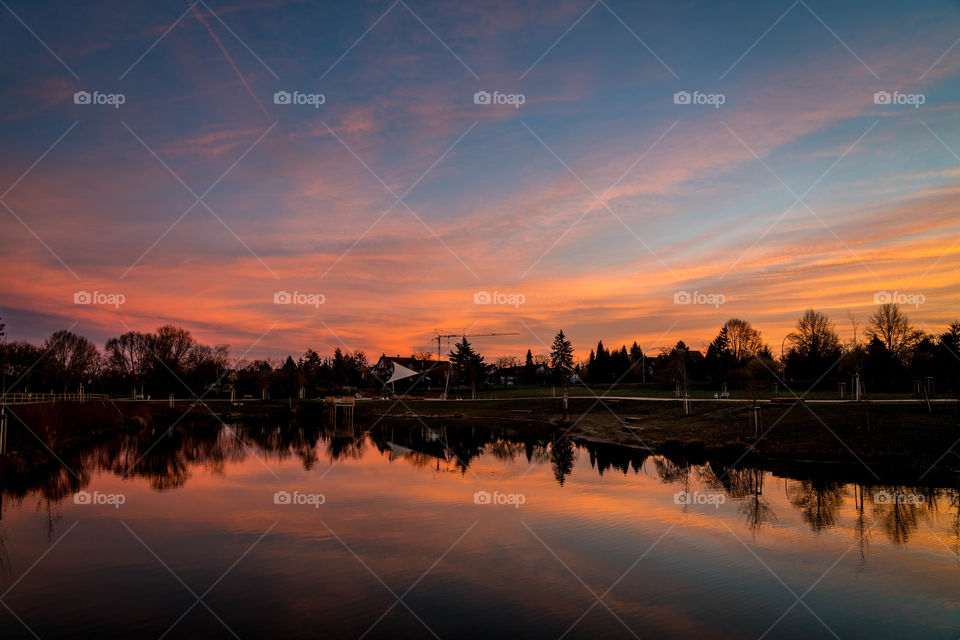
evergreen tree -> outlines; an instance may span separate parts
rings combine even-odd
[[[568,340],[561,329],[556,335],[553,342],[550,357],[550,362],[553,369],[558,371],[565,385],[569,377],[569,373],[572,369],[573,365],[573,349],[571,341]]]
[[[450,359],[455,378],[459,383],[468,384],[475,389],[478,383],[482,378],[484,363],[484,358],[475,351],[464,335],[461,341],[455,344],[455,348],[448,355]]]

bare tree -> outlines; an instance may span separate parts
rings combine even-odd
[[[833,356],[840,352],[840,339],[833,326],[833,322],[825,314],[809,308],[798,320],[795,330],[786,336],[793,349],[802,357],[815,359]]]
[[[110,338],[105,345],[107,361],[107,366],[122,376],[128,378],[133,384],[135,388],[139,386],[142,394],[143,378],[148,368],[152,356],[148,344],[147,335],[139,332],[130,331],[115,338]]]
[[[86,338],[66,330],[54,332],[44,343],[44,351],[48,354],[46,359],[52,371],[54,378],[61,384],[65,393],[70,384],[82,384],[87,377],[94,374],[99,366],[100,355],[95,345]]]
[[[728,342],[727,347],[737,363],[742,363],[746,360],[759,354],[766,349],[760,334],[748,321],[737,318],[732,318],[724,324]]]
[[[871,315],[866,332],[867,338],[871,340],[875,338],[879,339],[895,357],[905,362],[912,348],[922,336],[922,332],[912,326],[907,315],[901,311],[897,303],[884,303]]]

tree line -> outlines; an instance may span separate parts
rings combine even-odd
[[[778,379],[800,388],[833,388],[856,377],[871,391],[910,392],[918,381],[931,393],[960,395],[960,320],[934,334],[919,329],[896,303],[879,305],[862,329],[851,315],[849,339],[843,340],[832,318],[815,309],[804,311],[775,354],[758,330],[742,318],[729,318],[704,350],[692,350],[682,340],[670,347],[645,350],[637,343],[610,348],[601,339],[585,358],[577,359],[572,344],[561,329],[546,354],[535,355],[528,349],[524,359],[504,355],[489,363],[464,336],[450,351],[451,384],[476,388],[500,384],[568,384],[575,381],[604,385],[645,382],[687,389],[692,385],[737,385],[756,393]],[[26,341],[6,341],[5,326],[0,321],[0,368],[5,392],[74,392],[82,386],[89,393],[158,397],[208,394],[229,388],[247,397],[310,397],[347,390],[383,389],[364,353],[336,351],[327,357],[312,348],[282,361],[258,359],[232,359],[227,344],[204,345],[186,329],[166,324],[151,332],[129,331],[107,340],[102,350],[87,338],[69,330],[56,331],[38,346]],[[432,356],[420,351],[412,357],[427,363]]]

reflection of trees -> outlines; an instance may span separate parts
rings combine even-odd
[[[765,472],[758,468],[742,468],[730,467],[711,461],[697,469],[697,478],[711,489],[724,491],[731,499],[741,500],[738,510],[745,520],[755,539],[765,525],[777,523],[777,517],[768,501],[763,495]]]
[[[591,466],[596,468],[601,478],[605,471],[611,468],[621,471],[626,476],[631,468],[637,473],[641,470],[648,455],[646,450],[603,443],[587,442],[585,446],[588,452]]]
[[[787,491],[787,496],[792,505],[800,510],[804,519],[815,533],[835,525],[838,511],[842,505],[846,490],[843,484],[816,479],[810,480],[796,481],[788,484]]]
[[[777,522],[776,516],[768,501],[763,496],[764,471],[758,469],[748,469],[737,475],[741,477],[746,476],[749,492],[740,506],[739,511],[744,517],[755,539],[765,524],[773,524]]]
[[[913,497],[921,494],[916,490],[906,489],[900,485],[886,487],[882,489],[890,498],[888,502],[874,499],[873,510],[881,528],[892,544],[906,544],[917,529],[921,519],[929,509],[935,508],[936,501],[935,496],[925,495],[922,503],[916,503],[911,500],[898,499],[907,496]]]
[[[854,533],[857,538],[860,555],[860,559],[858,569],[862,571],[866,566],[866,550],[869,544],[869,540],[871,528],[867,523],[865,512],[865,494],[866,488],[861,483],[853,486],[853,491],[855,502],[855,509],[857,513],[854,526]]]
[[[563,486],[565,479],[572,471],[574,464],[574,448],[572,439],[564,435],[558,439],[554,440],[550,450],[551,461],[554,475],[559,484]]]
[[[655,456],[654,463],[657,474],[664,483],[682,483],[686,486],[688,485],[691,468],[688,462],[684,461],[674,461],[662,456]]]
[[[950,498],[950,508],[952,512],[952,518],[950,528],[950,532],[953,539],[953,554],[959,564],[960,562],[960,491],[951,490],[947,491]]]

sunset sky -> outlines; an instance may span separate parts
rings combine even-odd
[[[851,311],[863,326],[879,295],[896,293],[917,325],[931,333],[960,317],[960,40],[960,2],[868,2],[637,3],[620,0],[528,2],[307,2],[263,0],[64,3],[0,1],[0,136],[0,311],[10,338],[37,340],[67,326],[99,342],[121,333],[174,322],[207,343],[227,342],[236,356],[273,357],[345,346],[375,355],[434,349],[433,330],[519,333],[476,343],[486,355],[544,353],[556,330],[564,328],[582,358],[600,337],[609,345],[638,341],[646,350],[683,340],[701,349],[732,315],[750,319],[778,355],[781,338],[806,307],[825,310],[849,339]],[[522,95],[522,104],[486,104],[476,92]],[[283,92],[324,96],[323,104],[282,104]],[[107,101],[120,104],[76,104],[81,90]],[[299,293],[293,304],[274,304],[278,292]],[[77,292],[99,293],[93,304],[75,304]],[[490,304],[475,304],[477,292],[500,293]],[[677,292],[697,293],[692,304],[676,304]],[[680,91],[714,104],[687,105]]]

